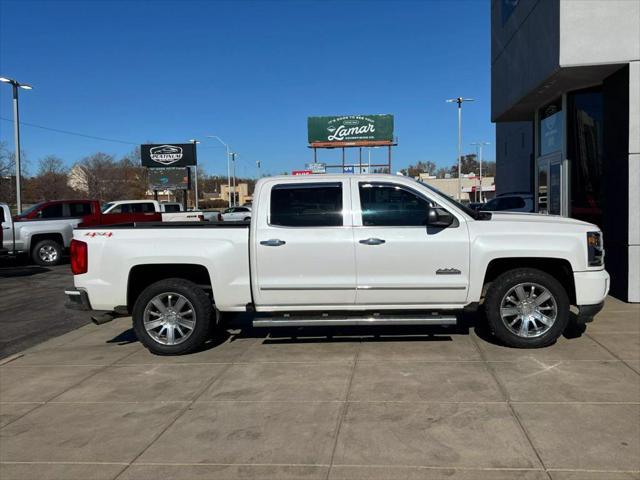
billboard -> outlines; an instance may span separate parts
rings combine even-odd
[[[185,144],[145,144],[141,145],[141,154],[142,166],[153,168],[172,167],[180,167],[193,166],[197,164],[195,144],[191,143]]]
[[[169,167],[160,167],[149,169],[149,190],[164,190],[189,189],[190,183],[189,169],[185,167],[181,168]]]
[[[388,145],[393,143],[393,136],[394,122],[393,115],[387,114],[385,115],[357,115],[335,116],[308,117],[308,143],[312,146],[356,146],[379,145]]]

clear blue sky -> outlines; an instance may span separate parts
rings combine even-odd
[[[34,91],[21,91],[21,121],[38,125],[129,142],[177,142],[212,134],[222,137],[239,154],[238,175],[255,175],[255,160],[261,160],[264,172],[275,173],[301,168],[313,157],[306,145],[306,117],[312,115],[394,113],[399,146],[394,149],[394,170],[421,160],[431,160],[442,166],[454,163],[456,156],[456,110],[443,100],[460,95],[477,99],[464,107],[463,140],[465,150],[475,151],[469,143],[477,140],[494,141],[495,130],[490,120],[490,5],[486,0],[410,1],[204,1],[58,1],[0,0],[0,74],[34,85]],[[56,154],[70,164],[98,150],[121,157],[135,145],[82,138],[23,126],[21,143],[33,172],[39,158],[47,154]],[[226,173],[225,151],[209,141],[198,146],[199,161],[208,173]],[[12,119],[10,87],[0,84],[0,117]],[[13,150],[12,123],[0,119],[0,137]],[[319,152],[321,161],[338,161],[338,150]],[[494,146],[485,149],[485,160],[495,159]]]

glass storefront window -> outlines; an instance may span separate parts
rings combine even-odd
[[[562,109],[562,100],[558,99],[539,110],[539,155],[542,156],[558,151],[562,151],[562,141],[563,137],[564,121]]]
[[[567,156],[571,163],[571,184],[570,213],[572,217],[602,226],[602,200],[603,194],[602,187],[603,165],[602,145],[603,133],[603,105],[601,88],[597,88],[569,93],[567,99],[568,121],[568,133]]]

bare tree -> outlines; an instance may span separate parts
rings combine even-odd
[[[61,158],[54,155],[49,155],[39,160],[38,165],[38,172],[36,176],[25,181],[25,197],[30,203],[34,203],[45,200],[50,200],[76,197],[78,195],[68,186],[68,169]]]
[[[419,161],[414,165],[410,165],[406,168],[400,170],[404,175],[412,177],[417,177],[421,174],[435,175],[436,168],[436,164],[431,161]]]

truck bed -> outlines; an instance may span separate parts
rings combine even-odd
[[[252,302],[249,269],[249,222],[238,222],[221,224],[206,222],[137,222],[108,226],[81,227],[74,231],[74,239],[87,243],[88,255],[88,272],[74,277],[76,286],[86,289],[94,310],[114,310],[116,306],[128,305],[127,288],[138,281],[131,276],[144,275],[157,276],[153,265],[164,265],[165,273],[177,276],[183,269],[196,267],[202,270],[209,279],[215,293],[215,303],[225,311],[244,311],[247,304]]]

